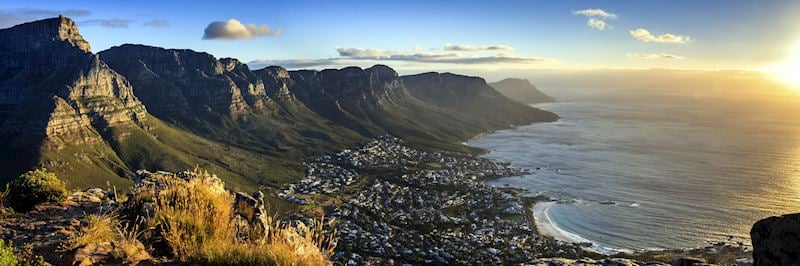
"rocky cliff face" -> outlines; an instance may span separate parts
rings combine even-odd
[[[137,89],[136,94],[145,102],[152,112],[160,117],[171,118],[178,116],[209,112],[233,116],[253,111],[266,111],[269,100],[263,82],[250,71],[247,66],[235,59],[227,58],[218,60],[209,54],[187,50],[167,49],[149,46],[127,44],[99,52],[100,57],[114,69],[126,76]]]
[[[754,265],[800,265],[800,214],[791,214],[778,217],[772,217],[764,219],[756,223],[751,230],[751,236],[753,248],[753,253]]]
[[[42,136],[51,148],[63,148],[69,144],[99,141],[99,137],[95,132],[103,132],[110,126],[132,123],[142,125],[147,115],[145,108],[133,94],[132,88],[126,79],[111,69],[95,55],[90,52],[89,44],[81,37],[73,21],[63,17],[59,17],[20,25],[0,31],[0,96],[0,121],[4,135],[29,136]]]
[[[509,78],[493,83],[488,84],[507,97],[516,101],[527,104],[536,103],[551,102],[555,100],[555,99],[545,94],[540,91],[526,79]]]
[[[262,69],[253,71],[253,72],[264,84],[268,96],[274,100],[293,101],[295,98],[292,92],[290,92],[289,87],[293,85],[294,81],[290,77],[289,71],[284,68],[277,66],[271,66]]]

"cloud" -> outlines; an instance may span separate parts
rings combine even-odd
[[[87,10],[73,9],[58,10],[25,8],[23,9],[0,9],[0,28],[4,28],[9,27],[23,23],[46,18],[55,17],[61,14],[68,17],[82,17],[91,15],[91,12]]]
[[[515,49],[510,46],[501,44],[495,45],[474,46],[470,45],[457,45],[447,44],[443,47],[445,51],[512,51]]]
[[[328,66],[354,64],[364,61],[396,61],[422,63],[451,64],[460,64],[464,65],[477,64],[535,64],[554,61],[549,59],[517,56],[509,54],[499,54],[492,56],[484,56],[466,55],[450,51],[446,52],[424,52],[424,49],[417,47],[411,50],[405,51],[385,50],[370,48],[345,48],[337,47],[336,50],[339,56],[334,58],[312,59],[266,60],[255,60],[248,63],[252,68],[257,68],[272,65],[278,65],[287,68],[303,68],[319,66]]]
[[[630,31],[631,36],[635,39],[645,42],[666,43],[683,44],[689,42],[691,39],[691,37],[682,35],[677,35],[669,33],[662,34],[657,36],[653,34],[647,30],[642,28],[638,28]]]
[[[604,20],[609,19],[614,19],[618,18],[618,15],[605,11],[601,9],[583,9],[585,10],[572,11],[573,15],[580,15],[588,17],[587,25],[591,28],[603,31],[604,30],[613,28]]]
[[[575,15],[581,15],[592,18],[611,19],[615,19],[619,16],[618,15],[605,11],[601,9],[586,9],[582,10],[573,11],[571,12]]]
[[[603,30],[610,29],[611,27],[605,21],[593,18],[590,18],[587,23],[587,24],[590,28],[594,28],[602,31]]]
[[[160,28],[169,27],[170,25],[169,21],[165,20],[161,20],[155,19],[157,20],[152,20],[148,21],[143,24],[144,27],[153,27]]]
[[[637,53],[626,54],[628,58],[641,59],[684,59],[684,57],[672,54],[662,53],[648,53],[644,54],[638,53]]]
[[[209,24],[206,28],[202,39],[208,40],[215,39],[229,40],[244,39],[251,39],[258,37],[272,35],[278,35],[282,34],[282,30],[280,29],[273,30],[266,25],[258,25],[250,23],[244,24],[235,19],[230,19],[226,21],[215,21]]]
[[[80,21],[77,23],[83,26],[96,26],[94,25],[112,28],[127,28],[132,20],[124,19],[115,18],[111,19],[99,19]]]
[[[326,66],[341,65],[347,63],[341,59],[335,58],[330,58],[328,59],[298,59],[276,60],[256,60],[248,62],[248,66],[252,69],[260,69],[269,66],[280,66],[288,69],[292,69],[305,68],[319,66]]]

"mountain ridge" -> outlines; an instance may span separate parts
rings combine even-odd
[[[353,146],[373,137],[390,134],[407,139],[411,145],[467,152],[477,151],[460,143],[481,133],[522,124],[556,120],[555,114],[515,103],[494,90],[483,79],[452,74],[426,73],[420,77],[432,76],[436,82],[401,75],[386,65],[376,65],[369,68],[349,67],[338,69],[289,71],[276,65],[253,70],[235,58],[216,58],[211,54],[185,49],[168,49],[145,45],[123,44],[94,54],[72,20],[59,17],[24,24],[1,30],[0,68],[7,74],[0,75],[0,116],[2,145],[14,149],[2,157],[30,158],[25,163],[10,159],[3,175],[10,176],[36,166],[44,166],[61,172],[74,187],[96,186],[112,178],[114,183],[127,184],[134,170],[179,170],[199,166],[215,171],[228,183],[246,189],[273,188],[300,175],[300,162],[309,156],[331,152]]]
[[[488,84],[507,97],[526,104],[550,102],[556,101],[554,98],[545,94],[539,90],[527,79],[511,78],[507,78],[500,81]]]

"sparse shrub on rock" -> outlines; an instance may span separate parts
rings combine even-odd
[[[17,210],[26,211],[30,209],[37,204],[48,202],[57,202],[62,200],[66,197],[68,192],[64,183],[55,174],[44,169],[37,169],[26,172],[14,180],[9,185],[8,203]]]
[[[279,220],[250,213],[249,209],[240,206],[263,207],[263,196],[256,192],[254,199],[241,193],[240,198],[248,198],[247,202],[256,200],[257,204],[245,204],[245,200],[236,201],[236,197],[224,188],[224,183],[214,175],[198,169],[179,173],[158,172],[154,173],[141,171],[124,207],[127,219],[133,221],[142,221],[142,227],[151,229],[142,234],[143,242],[155,247],[166,256],[175,258],[179,261],[207,265],[327,265],[333,248],[333,233],[323,233],[321,221],[314,226],[282,224]],[[259,220],[259,230],[253,230],[252,225],[243,229],[238,225],[243,221]],[[243,239],[236,236],[242,235],[243,230],[247,230],[247,237]]]

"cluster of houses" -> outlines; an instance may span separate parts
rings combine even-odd
[[[405,145],[402,140],[389,136],[383,136],[357,149],[346,150],[337,154],[317,157],[306,163],[306,178],[289,186],[279,196],[297,203],[311,203],[302,194],[322,193],[342,199],[334,206],[330,206],[328,215],[336,220],[336,228],[339,236],[334,260],[353,265],[370,264],[500,264],[526,262],[530,258],[546,256],[560,256],[573,257],[588,254],[581,246],[563,243],[536,234],[522,201],[516,192],[486,185],[483,179],[528,174],[526,170],[515,168],[508,164],[459,153],[422,151]],[[365,178],[370,178],[364,182],[355,182]],[[336,193],[347,189],[347,193]]]

